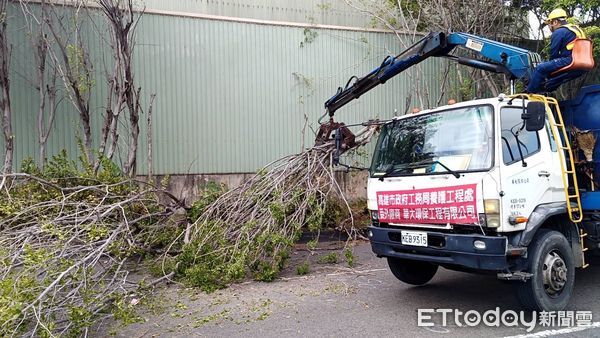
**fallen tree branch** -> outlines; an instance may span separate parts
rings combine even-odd
[[[97,183],[92,179],[47,179],[28,174],[12,174],[1,177],[12,182],[0,194],[0,316],[0,336],[26,335],[35,336],[45,332],[51,335],[60,335],[67,333],[75,336],[84,334],[97,315],[109,313],[126,297],[147,287],[132,280],[131,273],[137,268],[129,259],[141,253],[144,248],[152,248],[153,234],[155,227],[166,228],[169,218],[177,208],[178,201],[166,198],[176,205],[161,203],[162,191],[153,187],[144,188],[135,182],[127,180],[113,183]],[[166,276],[150,282],[152,287],[171,276]]]
[[[325,219],[329,217],[331,202],[336,199],[351,210],[335,178],[332,159],[335,148],[334,142],[330,141],[297,154],[284,157],[271,163],[237,188],[227,191],[203,209],[199,216],[173,244],[182,240],[185,244],[182,254],[175,257],[165,254],[163,258],[163,272],[170,272],[169,266],[178,262],[177,275],[194,285],[210,291],[242,279],[249,274],[260,280],[272,280],[282,268],[291,247],[304,229],[319,232]],[[354,149],[368,143],[378,129],[378,125],[369,125],[356,134]],[[351,230],[354,226],[352,217],[350,223]]]

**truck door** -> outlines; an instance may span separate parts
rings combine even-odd
[[[557,149],[557,143],[555,139],[551,129],[550,123],[547,119],[546,122],[545,131],[548,138],[548,143],[550,147],[549,156],[549,162],[551,166],[550,184],[552,191],[552,201],[562,201],[566,200],[565,196],[563,180],[562,173],[562,168],[561,163]]]
[[[500,112],[501,144],[501,152],[500,161],[502,190],[504,194],[501,201],[502,216],[503,220],[502,225],[508,224],[508,217],[512,215],[529,217],[534,208],[539,204],[551,201],[553,192],[552,186],[553,176],[553,159],[550,142],[546,130],[536,131],[526,131],[521,116],[523,112],[523,107],[503,107]]]

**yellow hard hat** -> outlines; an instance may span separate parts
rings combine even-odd
[[[547,24],[549,24],[552,20],[557,19],[563,18],[567,19],[567,15],[566,11],[561,8],[557,8],[553,10],[552,10],[545,21],[543,21]]]

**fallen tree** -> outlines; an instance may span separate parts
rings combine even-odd
[[[142,257],[166,228],[169,218],[177,206],[177,200],[167,192],[123,178],[115,167],[105,167],[98,176],[87,176],[81,172],[75,177],[69,177],[74,171],[68,169],[70,163],[56,158],[49,163],[46,173],[5,175],[1,176],[0,211],[0,336],[19,336],[86,335],[89,328],[99,317],[124,315],[130,308],[132,297],[142,297],[142,293],[158,281],[144,281],[132,276],[137,267],[133,259]]]
[[[179,245],[182,237],[184,242],[181,254],[175,256],[167,253],[162,257],[161,268],[164,274],[174,270],[176,276],[190,284],[211,292],[250,275],[259,280],[268,281],[275,279],[285,262],[292,246],[304,228],[318,233],[328,212],[331,201],[338,200],[349,209],[348,204],[335,178],[332,162],[335,146],[333,140],[299,153],[276,160],[240,186],[223,194],[197,212],[198,216],[172,245]],[[369,125],[357,133],[353,150],[367,144],[377,130],[377,125]],[[354,222],[351,218],[349,231],[353,231]]]
[[[80,165],[83,171],[64,152],[53,157],[42,171],[30,160],[23,164],[24,173],[0,175],[0,336],[18,336],[87,335],[90,328],[98,319],[113,317],[126,321],[133,307],[157,282],[176,279],[209,292],[250,276],[263,281],[273,280],[281,270],[294,243],[304,229],[319,232],[327,215],[330,201],[337,199],[350,208],[335,178],[332,163],[335,146],[332,140],[298,154],[285,157],[270,164],[251,179],[235,189],[213,194],[208,204],[206,198],[192,208],[193,223],[173,215],[184,207],[179,200],[162,188],[128,179],[112,162],[104,158],[99,173],[82,155]],[[147,270],[138,271],[142,259],[158,256],[158,279],[147,279]],[[354,149],[368,143],[377,129],[377,125],[371,125],[358,132]]]

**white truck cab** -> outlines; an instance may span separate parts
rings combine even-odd
[[[565,179],[564,142],[560,141],[560,123],[542,116],[541,125],[535,130],[526,126],[530,96],[510,97],[502,95],[496,98],[468,101],[395,118],[383,124],[372,161],[368,183],[368,207],[371,212],[372,224],[368,229],[373,251],[379,256],[387,258],[391,270],[398,279],[416,285],[427,283],[441,266],[454,270],[495,273],[500,278],[515,281],[520,299],[525,307],[533,309],[555,310],[564,308],[570,299],[574,278],[574,268],[584,266],[581,231],[570,219],[566,201],[569,183]],[[552,116],[547,100],[543,110]]]

